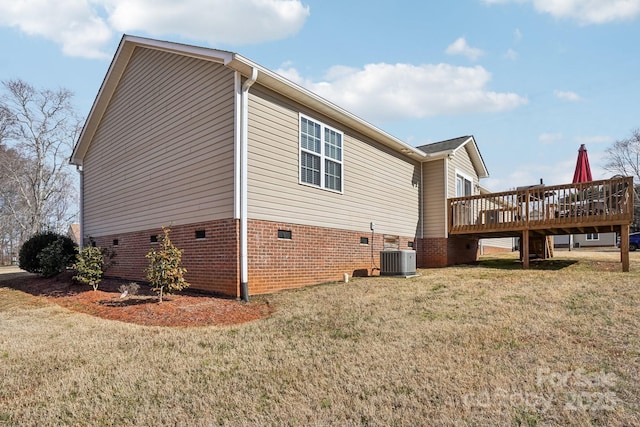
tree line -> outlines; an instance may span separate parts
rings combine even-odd
[[[2,82],[0,98],[0,264],[7,263],[14,258],[23,242],[36,233],[44,231],[66,232],[70,224],[77,216],[77,190],[74,183],[73,170],[69,162],[69,157],[81,129],[82,120],[76,113],[71,102],[74,94],[66,89],[39,89],[21,80],[17,79]]]

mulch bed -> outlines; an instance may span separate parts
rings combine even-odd
[[[120,286],[126,282],[110,279],[104,279],[96,292],[88,285],[73,282],[70,274],[64,274],[57,277],[47,279],[34,276],[26,276],[2,281],[1,286],[13,288],[43,298],[74,311],[108,319],[148,326],[192,327],[217,325],[224,326],[243,323],[263,318],[270,315],[274,310],[266,299],[255,299],[248,303],[240,302],[234,299],[206,295],[187,290],[176,294],[164,295],[162,304],[148,286],[141,284],[137,294],[121,297]]]

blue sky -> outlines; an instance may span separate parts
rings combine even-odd
[[[606,148],[618,139],[627,138],[633,129],[640,127],[637,103],[640,93],[640,58],[637,44],[640,39],[640,0],[459,0],[455,2],[436,1],[378,0],[161,0],[0,0],[0,80],[20,78],[39,87],[72,89],[78,112],[86,117],[123,33],[235,51],[299,83],[414,146],[470,134],[475,136],[491,177],[482,183],[495,192],[538,182],[541,177],[547,185],[571,182],[579,145],[586,144],[595,180],[613,175],[603,169]]]

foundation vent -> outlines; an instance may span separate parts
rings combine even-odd
[[[405,276],[414,275],[416,272],[416,252],[413,250],[389,250],[380,252],[380,274],[392,276],[394,275],[401,276]]]

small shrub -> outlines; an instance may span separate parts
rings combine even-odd
[[[105,248],[96,247],[93,239],[89,236],[89,246],[85,247],[76,257],[76,261],[73,267],[78,275],[73,278],[83,283],[91,285],[94,291],[97,290],[106,270],[115,264],[114,258],[116,257],[116,252]]]
[[[163,294],[181,290],[189,286],[183,277],[187,270],[181,266],[181,261],[182,251],[173,245],[169,237],[170,229],[163,227],[163,235],[160,242],[159,249],[152,248],[146,256],[149,260],[149,266],[146,271],[148,279],[154,291],[159,294],[159,301],[162,302]]]
[[[19,254],[19,264],[20,268],[29,272],[41,275],[45,277],[51,277],[63,271],[72,264],[78,249],[75,244],[69,237],[53,232],[43,232],[33,236],[24,243],[21,248]]]
[[[123,296],[133,296],[137,294],[140,286],[136,283],[132,282],[128,284],[122,284],[119,288],[119,290]]]
[[[96,291],[102,279],[104,272],[105,261],[104,252],[100,247],[88,246],[83,249],[77,256],[76,262],[74,265],[77,275],[73,278],[81,282],[92,286],[94,291]]]

